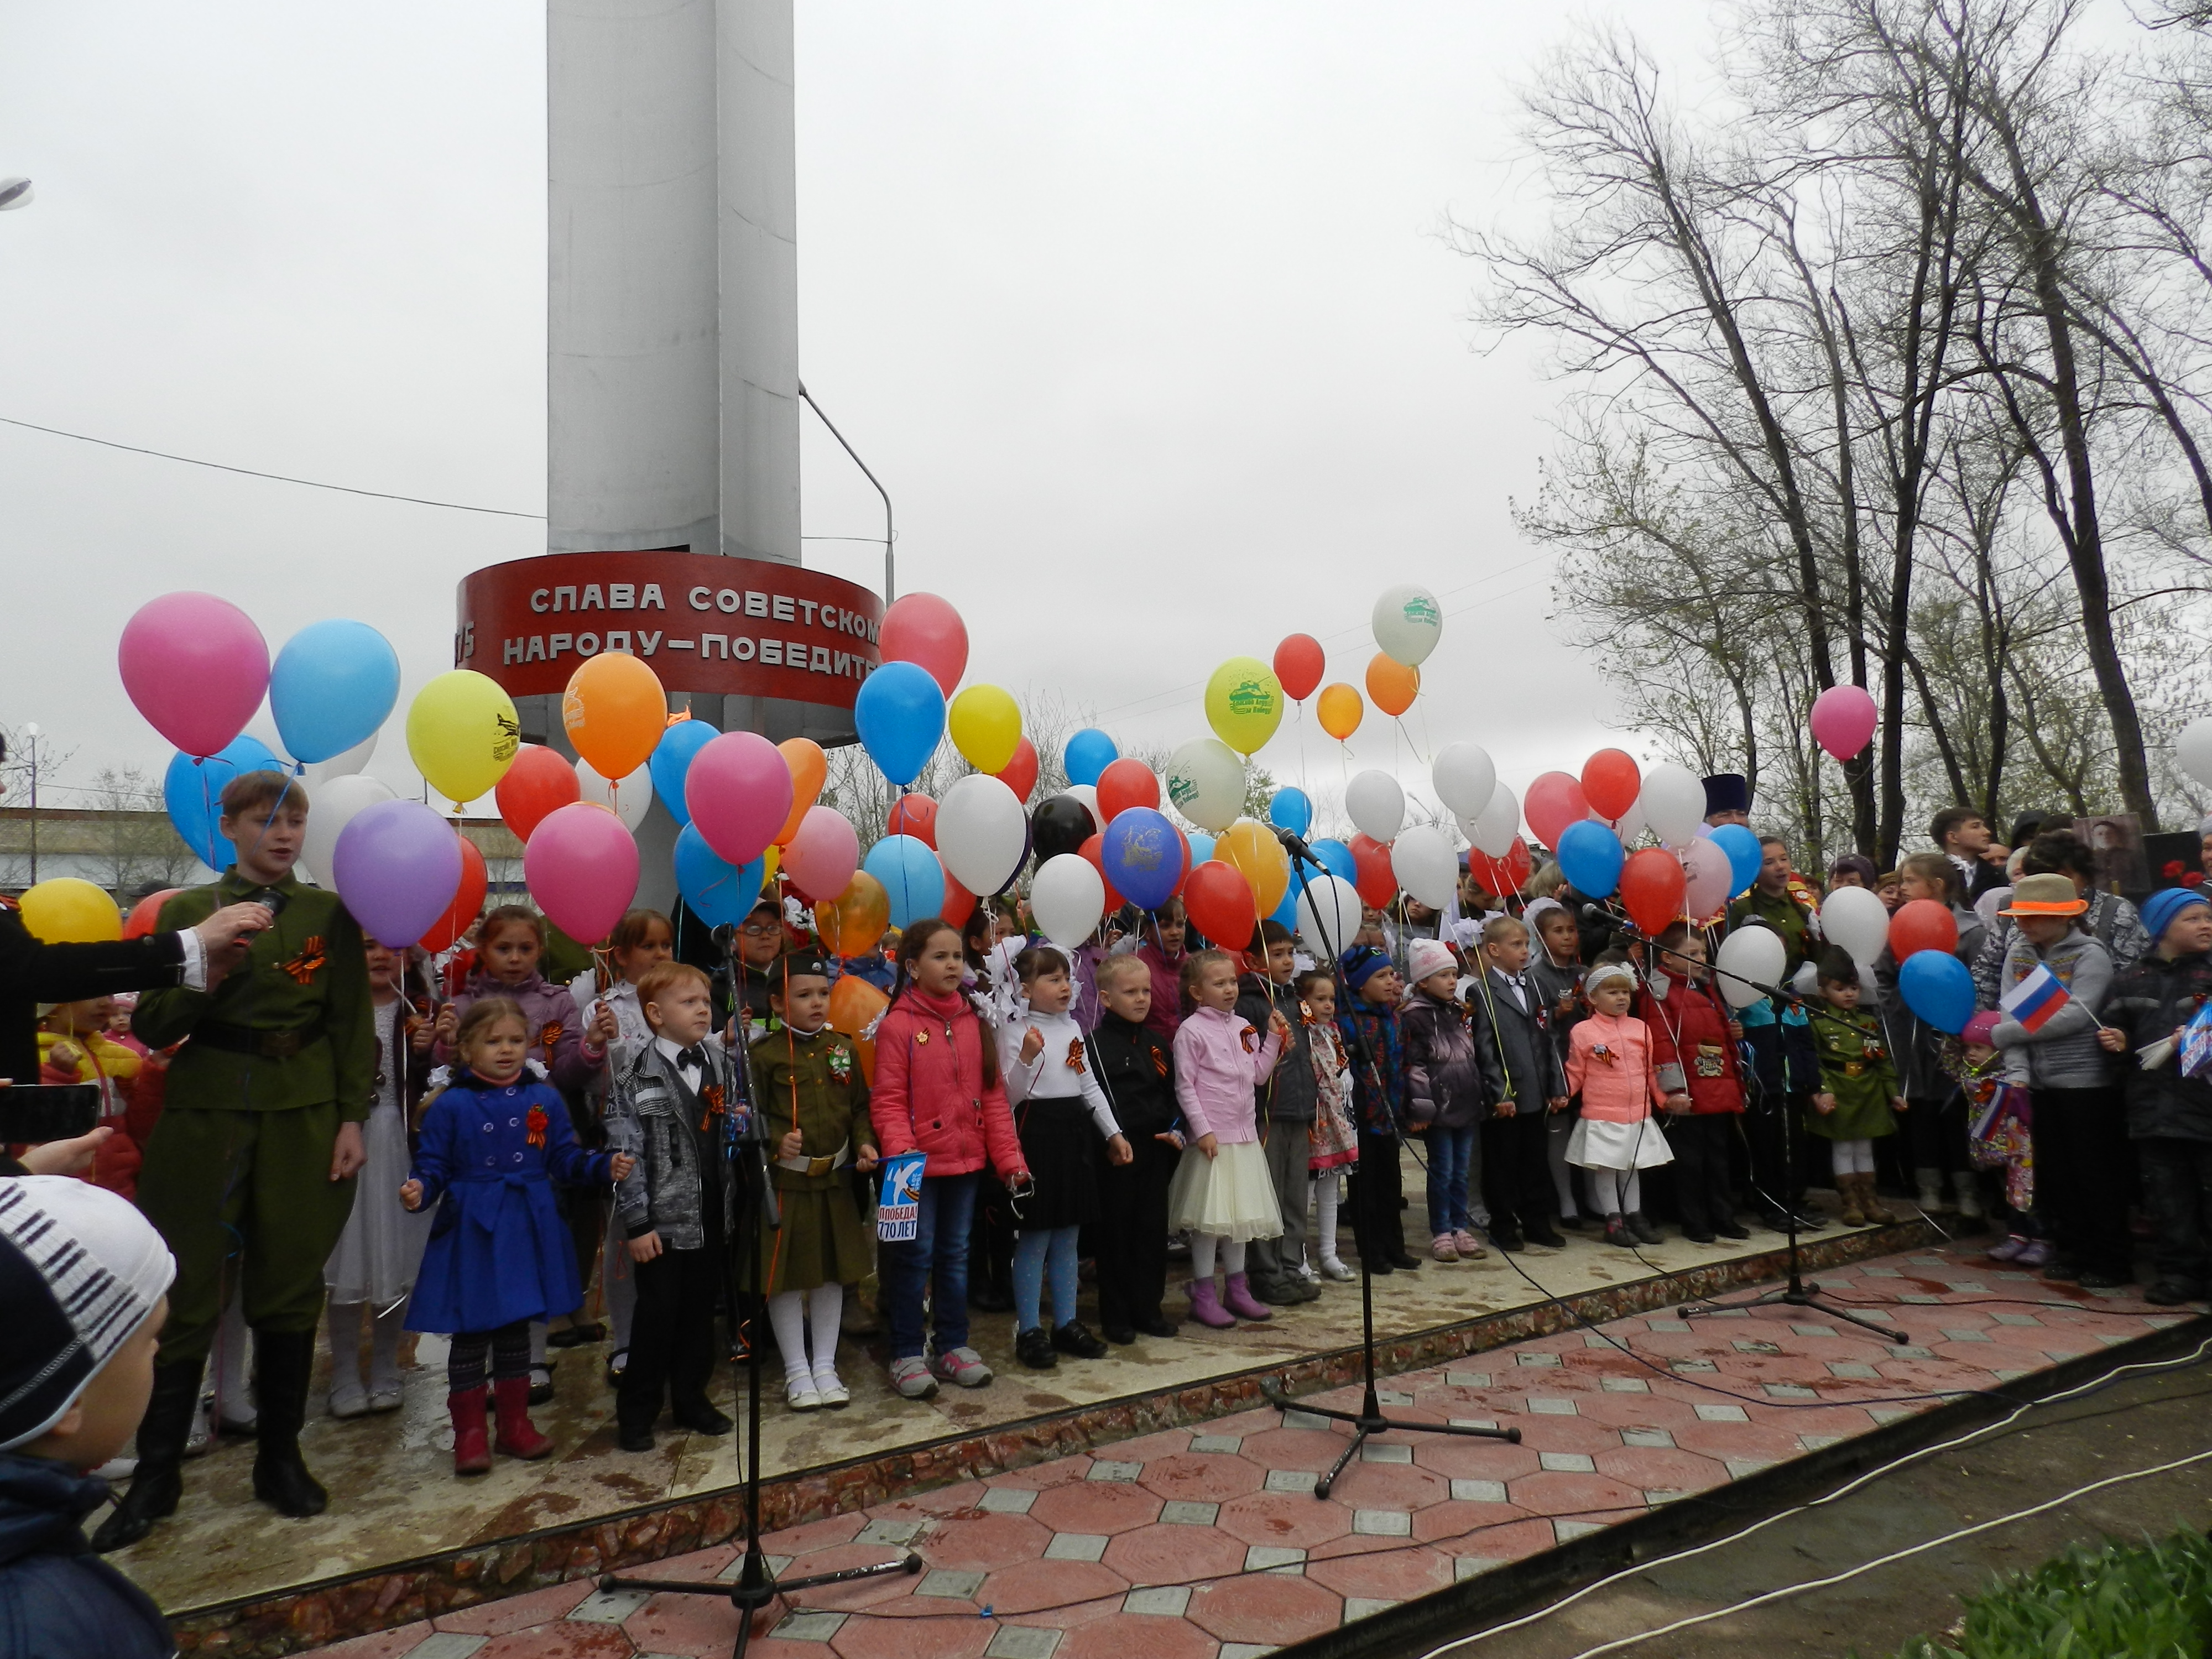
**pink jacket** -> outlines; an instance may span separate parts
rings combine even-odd
[[[1648,1026],[1639,1018],[1594,1013],[1571,1030],[1566,1074],[1570,1091],[1580,1093],[1582,1116],[1612,1122],[1638,1122],[1650,1116],[1660,1093],[1654,1067],[1654,1047]]]
[[[1222,1144],[1256,1141],[1255,1091],[1267,1081],[1281,1051],[1280,1039],[1272,1030],[1262,1042],[1249,1020],[1236,1013],[1201,1007],[1182,1018],[1173,1042],[1176,1094],[1192,1139],[1211,1133]]]
[[[579,1091],[591,1084],[605,1067],[605,1051],[594,1055],[581,1044],[590,1018],[579,1011],[573,994],[566,988],[554,986],[537,974],[520,986],[508,985],[480,969],[472,973],[453,1002],[457,1017],[465,1016],[474,1001],[487,996],[504,996],[520,1005],[532,1037],[526,1057],[544,1064],[556,1088]],[[453,1065],[456,1057],[447,1043],[434,1043],[432,1059],[438,1065]]]
[[[1027,1169],[1001,1082],[985,1080],[984,1047],[990,1041],[971,1006],[963,996],[935,997],[909,985],[884,1014],[874,1033],[876,1066],[869,1110],[883,1157],[920,1150],[927,1154],[927,1176],[957,1176],[980,1171],[988,1164],[1006,1180]]]

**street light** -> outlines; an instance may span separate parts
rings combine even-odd
[[[21,176],[0,177],[0,211],[14,210],[28,205],[34,198],[33,182],[28,178]]]
[[[891,501],[885,489],[800,382],[798,386],[798,394],[810,406],[883,498],[886,512],[884,603],[887,608],[895,598],[893,527]]]

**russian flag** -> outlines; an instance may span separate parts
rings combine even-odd
[[[2001,1011],[2031,1033],[2037,1031],[2070,1001],[2070,993],[2045,964],[2039,964],[2001,998]]]

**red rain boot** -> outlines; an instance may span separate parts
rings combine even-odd
[[[455,1474],[463,1476],[481,1474],[489,1470],[492,1460],[487,1441],[487,1389],[481,1384],[475,1389],[448,1394],[448,1410],[454,1431],[453,1460]]]
[[[543,1457],[552,1449],[552,1442],[537,1431],[527,1412],[530,1378],[526,1376],[499,1378],[494,1382],[497,1422],[496,1449],[502,1455],[529,1460]]]
[[[1233,1316],[1223,1309],[1218,1298],[1214,1281],[1209,1277],[1205,1279],[1194,1279],[1190,1283],[1188,1293],[1192,1316],[1200,1323],[1214,1328],[1230,1328],[1237,1322]]]
[[[1228,1275],[1224,1304],[1230,1312],[1246,1320],[1263,1321],[1272,1319],[1272,1310],[1251,1295],[1247,1274],[1243,1273]]]

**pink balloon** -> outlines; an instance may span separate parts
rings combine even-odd
[[[531,896],[554,925],[579,944],[593,945],[610,933],[635,896],[640,871],[639,852],[635,840],[613,811],[595,803],[577,801],[558,808],[539,822],[524,848],[525,878]]]
[[[270,674],[266,641],[249,616],[225,599],[198,592],[178,592],[158,598],[142,606],[125,624],[118,647],[118,667],[127,694],[143,717],[175,748],[197,758],[212,756],[237,738],[262,702]]]
[[[859,867],[860,854],[856,832],[849,823],[834,809],[818,804],[809,808],[792,841],[786,846],[781,866],[803,896],[811,902],[835,898],[844,891]]]
[[[1700,921],[1714,914],[1729,896],[1733,881],[1731,863],[1724,849],[1709,839],[1694,839],[1680,855],[1686,878],[1684,902],[1685,914]]]
[[[1821,693],[1813,705],[1809,721],[1811,732],[1820,746],[1838,762],[1849,760],[1863,750],[1873,737],[1878,720],[1877,705],[1869,693],[1857,685],[1838,685]]]
[[[1566,826],[1589,816],[1590,810],[1579,781],[1569,775],[1555,771],[1542,775],[1532,782],[1522,802],[1522,817],[1541,842],[1547,848],[1555,848]]]
[[[963,675],[969,648],[967,632],[958,612],[947,600],[928,592],[910,592],[896,599],[886,611],[879,629],[879,650],[883,661],[911,661],[927,671],[947,698],[952,696]]]
[[[711,849],[726,862],[741,866],[760,855],[781,830],[790,813],[793,795],[793,780],[787,762],[776,747],[757,733],[740,730],[715,737],[696,751],[686,775],[684,794],[693,822]]]

